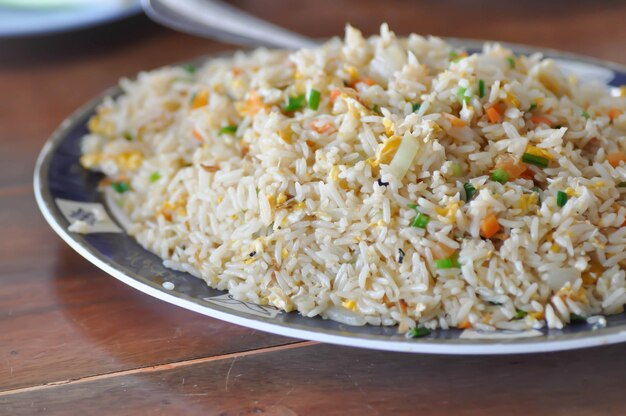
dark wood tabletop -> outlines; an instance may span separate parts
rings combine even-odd
[[[34,161],[48,135],[73,110],[123,77],[174,62],[234,47],[185,35],[159,27],[140,16],[109,26],[42,38],[0,40],[0,303],[0,415],[60,414],[95,415],[181,414],[186,415],[345,415],[431,414],[454,415],[626,415],[626,344],[547,354],[499,356],[457,356],[402,354],[333,346],[282,337],[221,322],[159,301],[120,283],[83,259],[58,238],[44,221],[35,204],[31,182]],[[416,33],[501,40],[556,48],[626,64],[626,2],[606,1],[527,0],[522,2],[484,1],[356,1],[326,0],[304,1],[249,1],[236,2],[243,8],[286,27],[317,38],[341,34],[347,21],[371,35],[384,20],[399,34]]]

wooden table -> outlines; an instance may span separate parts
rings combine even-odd
[[[224,323],[166,304],[131,289],[92,266],[63,243],[44,222],[33,200],[31,180],[35,157],[52,129],[78,106],[124,76],[131,76],[138,71],[224,49],[230,46],[191,37],[160,28],[140,17],[105,28],[44,39],[3,40],[0,44],[0,214],[0,392],[0,415],[41,414],[141,414],[228,415],[253,414],[283,415],[469,414],[492,415],[514,414],[589,415],[626,414],[625,393],[626,345],[558,353],[488,357],[407,355],[323,345],[268,334]],[[626,2],[525,1],[516,6],[509,2],[481,1],[395,2],[384,9],[381,1],[350,2],[327,0],[283,2],[239,2],[241,6],[287,27],[314,36],[339,35],[346,20],[372,34],[380,21],[386,20],[400,33],[416,32],[511,41],[558,48],[626,63]]]

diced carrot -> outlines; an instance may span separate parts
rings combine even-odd
[[[538,115],[530,117],[530,121],[531,121],[536,124],[540,124],[543,123],[549,126],[550,126],[552,125],[552,121],[548,118],[544,116],[541,116]]]
[[[203,137],[200,133],[200,132],[194,129],[192,132],[194,138],[201,142],[204,142],[204,138]]]
[[[233,67],[231,71],[234,76],[238,76],[242,73],[242,69],[238,67]]]
[[[315,131],[320,134],[332,131],[334,127],[333,127],[332,123],[328,122],[321,125],[315,124],[317,123],[312,122],[311,124],[310,122],[310,127]]]
[[[506,171],[509,176],[509,180],[513,180],[519,178],[529,167],[519,159],[507,154],[499,156],[496,160],[496,168],[500,168]]]
[[[376,83],[373,79],[369,78],[365,78],[361,80],[356,83],[363,83],[369,86],[376,85]]]
[[[332,104],[335,100],[337,98],[341,95],[341,91],[338,89],[334,89],[331,93],[329,99]]]
[[[486,238],[490,238],[494,236],[501,228],[497,218],[495,214],[490,214],[481,221],[480,227],[481,235]]]
[[[534,172],[527,167],[526,170],[521,173],[519,177],[524,179],[533,180],[535,179]]]
[[[492,123],[500,123],[502,120],[502,116],[495,107],[496,106],[493,106],[486,109],[486,114],[488,118],[488,120]]]
[[[609,154],[607,154],[606,159],[613,167],[617,167],[620,163],[621,162],[625,162],[626,164],[626,153],[625,153],[621,151],[617,151]]]
[[[467,329],[472,328],[472,326],[470,322],[467,319],[462,322],[458,324],[457,328],[462,329]]]
[[[608,115],[611,121],[618,117],[622,114],[622,111],[618,109],[614,108],[613,108],[608,111]]]
[[[453,127],[464,127],[467,125],[464,121],[457,117],[451,114],[447,113],[443,113],[444,116],[449,120]]]

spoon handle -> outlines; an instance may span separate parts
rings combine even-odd
[[[264,46],[290,49],[315,46],[316,42],[311,39],[277,26],[248,14],[235,7],[218,0],[142,0],[142,5],[147,15],[152,19],[168,27],[188,33],[216,39],[235,44],[250,46]]]

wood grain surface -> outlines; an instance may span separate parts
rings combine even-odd
[[[35,206],[31,184],[34,161],[46,138],[73,110],[125,76],[132,76],[139,71],[233,47],[169,31],[140,16],[108,26],[55,36],[0,40],[0,228],[4,237],[0,239],[0,415],[60,414],[183,415],[304,415],[469,414],[626,415],[626,397],[623,393],[626,368],[626,348],[622,345],[558,353],[493,357],[454,357],[398,354],[323,345],[280,337],[220,322],[152,299],[107,276],[72,251],[47,226]],[[340,35],[347,21],[371,35],[384,20],[400,34],[417,33],[509,41],[557,48],[626,64],[626,2],[616,1],[436,1],[253,1],[234,2],[259,16],[313,37]]]

